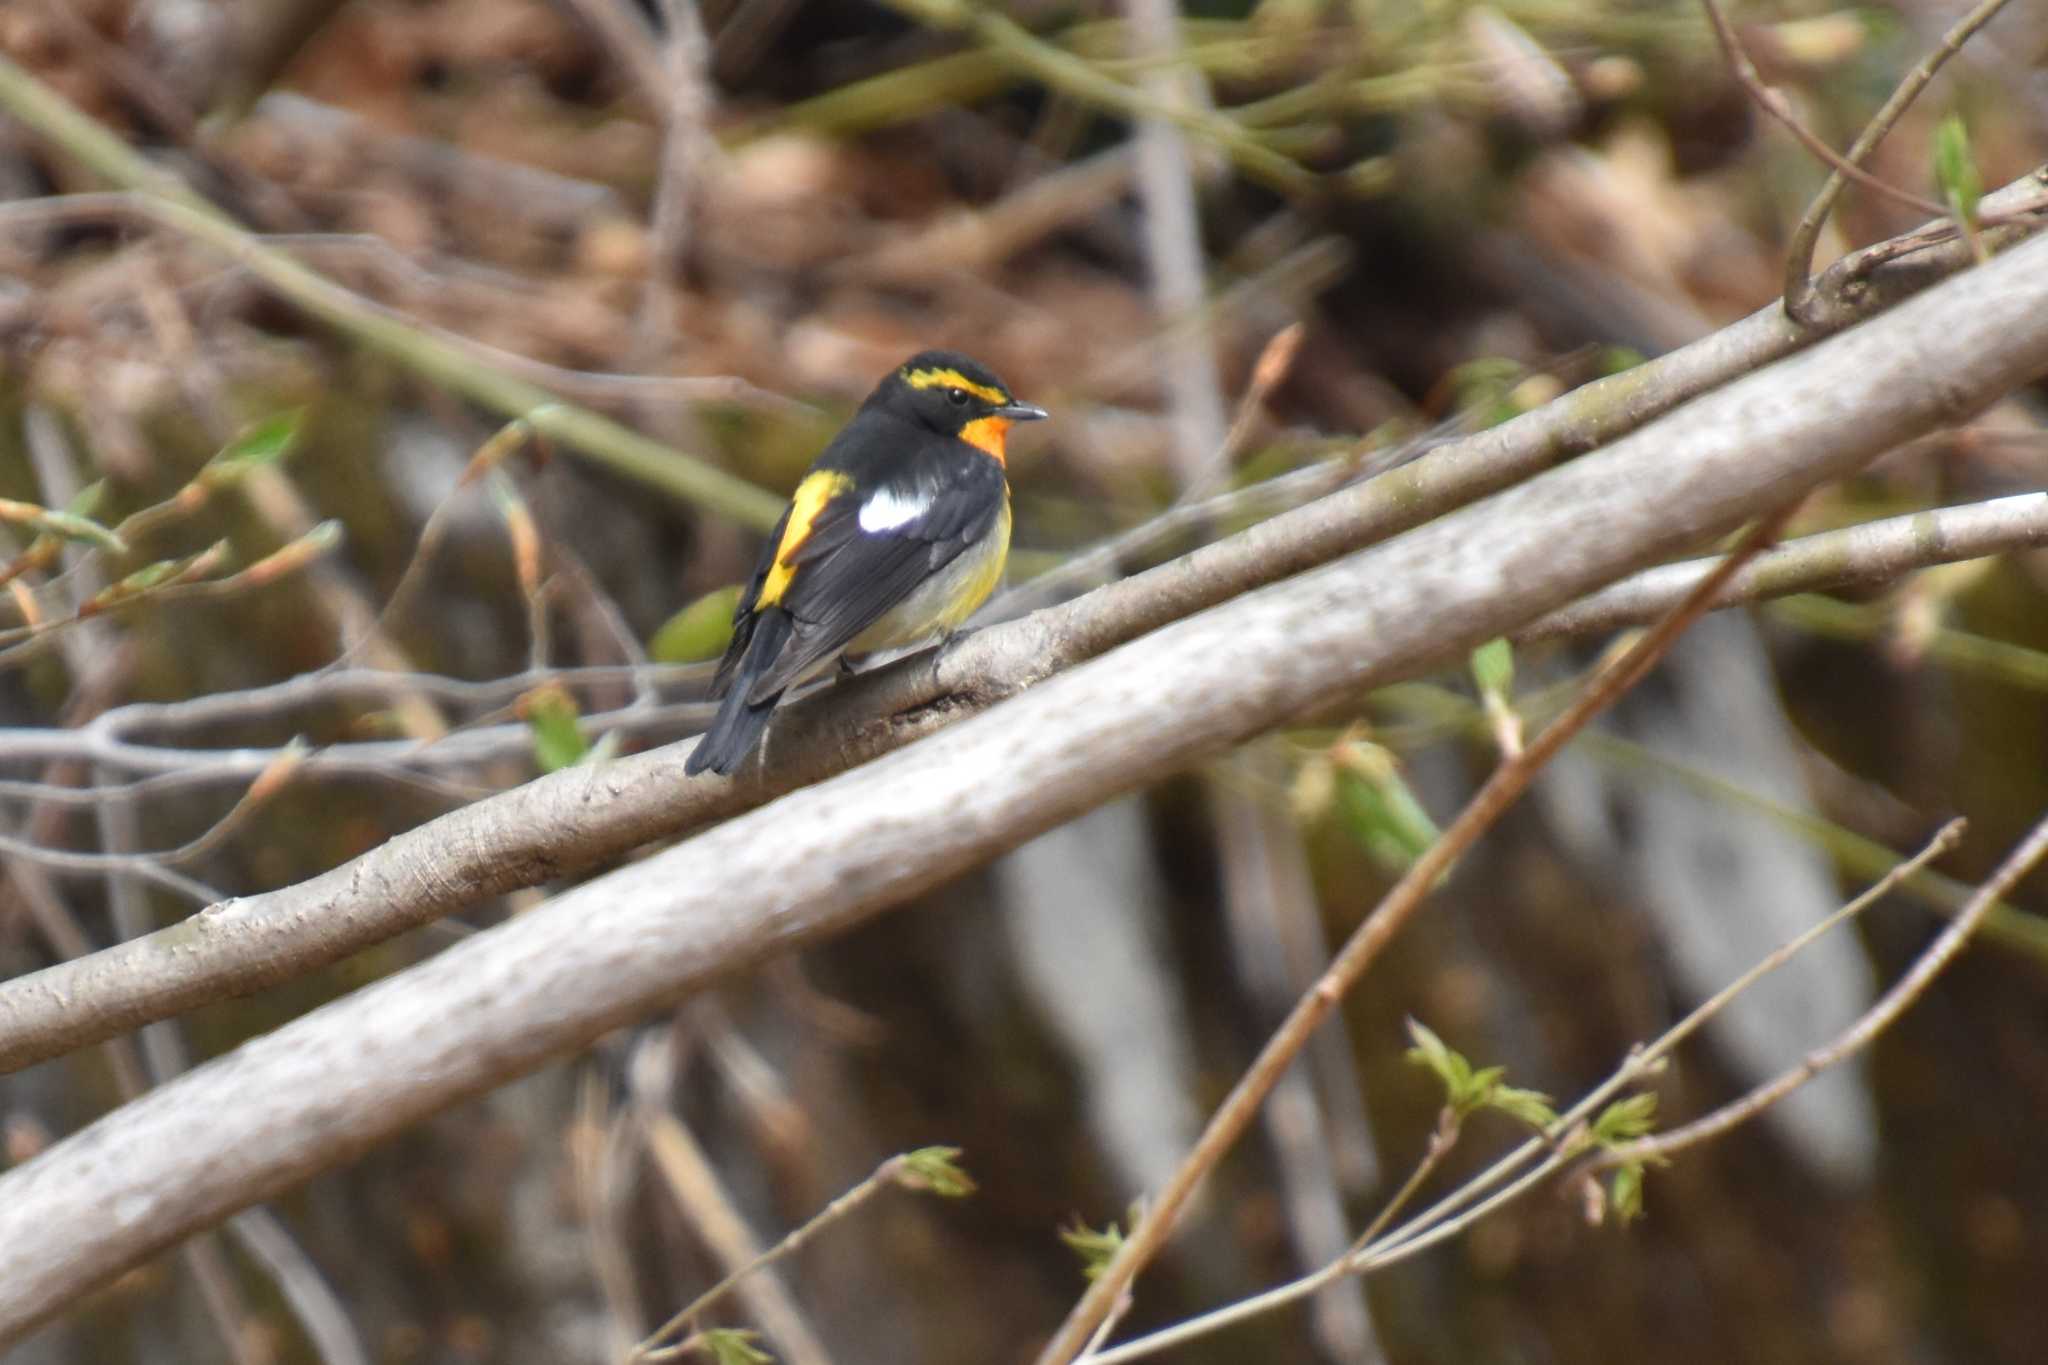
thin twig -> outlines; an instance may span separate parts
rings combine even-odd
[[[1963,229],[1954,217],[1950,217],[1864,248],[1840,264],[1846,267],[1841,278],[1846,284],[1858,281],[1891,262],[1930,248],[1965,239]],[[1976,221],[1981,226],[1999,223],[2024,227],[2040,223],[2039,215],[2048,211],[2048,193],[2009,200],[1989,215],[1980,209]],[[2036,170],[2034,180],[2048,180],[2048,166]]]
[[[701,685],[711,679],[712,664],[687,664],[595,665],[524,672],[491,679],[463,679],[442,675],[361,668],[306,673],[275,683],[167,702],[134,702],[110,709],[89,727],[110,737],[205,728],[281,715],[300,708],[317,707],[364,695],[385,698],[415,689],[449,705],[501,706],[534,687],[547,683],[574,688],[592,687]],[[12,732],[0,731],[0,761],[9,756],[6,746]]]
[[[191,1273],[199,1295],[230,1358],[240,1365],[258,1365],[245,1328],[251,1316],[216,1236],[209,1234],[181,1248],[180,1258]],[[25,423],[26,443],[42,496],[53,505],[69,505],[79,495],[80,482],[72,450],[44,409],[32,406]],[[75,684],[87,689],[96,684],[110,697],[124,685],[111,679],[126,676],[133,659],[112,637],[102,621],[63,639],[63,665]],[[127,1101],[183,1068],[184,1050],[178,1021],[166,1020],[145,1027],[140,1038],[141,1070],[117,1066],[117,1082],[124,1086]],[[149,906],[132,874],[153,866],[147,858],[137,858],[128,867],[102,871],[110,914],[120,938],[132,940],[154,928]],[[93,808],[101,845],[117,858],[129,856],[137,840],[135,809],[128,803],[110,799]],[[100,558],[82,547],[69,546],[72,608],[79,608],[107,585]],[[154,872],[170,879],[178,876],[158,867]]]
[[[105,876],[114,875],[138,879],[158,885],[200,906],[219,903],[224,897],[216,888],[163,866],[153,854],[87,853],[49,848],[7,835],[0,835],[0,853],[57,871],[77,875]]]
[[[1960,819],[1948,822],[1916,855],[1897,863],[1856,897],[1766,957],[1692,1011],[1647,1046],[1634,1049],[1615,1072],[1563,1113],[1545,1136],[1530,1140],[1375,1247],[1353,1258],[1359,1268],[1389,1264],[1395,1258],[1437,1243],[1476,1220],[1477,1197],[1500,1184],[1519,1165],[1547,1150],[1552,1161],[1544,1171],[1554,1170],[1572,1156],[1566,1139],[1620,1092],[1656,1071],[1673,1051],[1746,990],[1785,965],[1817,939],[1876,904],[1959,844],[1966,826]],[[1494,1201],[1486,1201],[1484,1208],[1498,1207]]]
[[[657,1068],[650,1056],[668,1053],[668,1039],[644,1042],[632,1066],[636,1110],[643,1137],[676,1198],[717,1254],[732,1267],[727,1275],[654,1330],[631,1351],[628,1361],[665,1360],[684,1354],[688,1343],[664,1344],[688,1332],[705,1312],[728,1294],[752,1281],[750,1304],[770,1338],[799,1365],[821,1365],[830,1359],[822,1343],[774,1276],[755,1282],[751,1278],[801,1249],[821,1230],[843,1219],[899,1177],[903,1158],[895,1157],[767,1250],[754,1250],[755,1243],[698,1145],[665,1103],[669,1085],[648,1083],[648,1072]]]
[[[775,757],[747,782],[681,781],[684,751],[663,750],[566,770],[405,833],[320,879],[224,905],[198,923],[209,946],[191,951],[192,926],[0,984],[0,1067],[18,1067],[199,1004],[287,979],[506,890],[557,877],[720,819],[734,824],[606,875],[604,913],[631,916],[615,888],[683,861],[693,883],[661,882],[664,906],[711,894],[719,880],[688,860],[750,836],[763,817],[742,814],[776,797],[776,868],[789,872],[790,813],[914,772],[918,780],[891,798],[883,831],[906,829],[903,801],[1001,803],[1008,823],[969,825],[948,816],[907,856],[884,837],[833,849],[802,904],[783,899],[777,927],[848,922],[883,905],[881,888],[960,866],[1023,829],[1319,706],[1432,665],[1446,648],[1469,647],[1732,523],[1764,502],[1853,470],[1903,439],[1957,421],[2048,365],[2048,243],[2037,239],[1964,271],[1960,251],[1927,264],[1956,277],[1801,355],[1788,355],[1803,334],[1773,305],[1723,333],[1443,450],[1392,477],[1344,491],[1038,618],[971,633],[944,651],[884,666],[783,709]],[[621,982],[659,968],[665,1000],[678,992],[674,955],[706,950],[691,932],[636,941],[632,958],[605,963],[602,1000],[522,1022],[521,1039],[552,1039],[639,1006]],[[114,1257],[111,1237],[80,1242],[70,1259],[34,1267],[10,1261],[13,1303],[29,1303]],[[990,777],[992,708],[1006,753],[1046,748],[1027,794]],[[1163,723],[1154,680],[1138,668],[1169,667],[1215,695],[1178,699]],[[447,1062],[460,1075],[509,1072],[515,1053],[500,1046]],[[469,942],[486,957],[527,941],[523,918]],[[1881,305],[1898,282],[1882,277],[1841,308],[1851,317]],[[817,837],[831,840],[875,815],[836,806]],[[1089,720],[1073,697],[1117,696],[1115,724]],[[460,1038],[525,995],[474,1003]],[[1287,619],[1285,659],[1245,625]],[[1944,336],[1939,372],[1901,337]],[[551,940],[548,973],[587,969]],[[351,1117],[351,1133],[397,1121],[384,1109]],[[418,1094],[444,1082],[385,1077],[378,1084]],[[1051,707],[1061,720],[1036,731],[1017,722]],[[948,762],[971,764],[974,787],[955,787]],[[1556,463],[1529,486],[1501,493],[1505,484]],[[1599,440],[1612,443],[1585,458],[1563,459]],[[332,1128],[293,1143],[338,1141]],[[1115,648],[1121,661],[1086,664]],[[1627,476],[1654,467],[1653,484]]]
[[[1080,1359],[1087,1360],[1101,1350],[1120,1323],[1134,1305],[1134,1297],[1126,1291],[1117,1301],[1103,1319],[1081,1354]]]
[[[1423,854],[1345,943],[1314,988],[1305,994],[1219,1108],[1186,1159],[1040,1355],[1038,1365],[1065,1365],[1082,1349],[1111,1303],[1166,1241],[1174,1220],[1203,1178],[1248,1126],[1276,1079],[1397,932],[1418,911],[1437,882],[1518,797],[1553,756],[1582,728],[1644,676],[1694,620],[1704,613],[1729,577],[1773,539],[1791,509],[1787,507],[1761,520],[1712,573],[1636,645],[1593,678],[1577,701],[1519,754],[1506,758],[1453,822]]]
[[[1420,437],[1379,449],[1363,442],[1352,451],[1326,458],[1259,483],[1174,505],[1000,594],[975,618],[977,626],[1015,618],[1114,579],[1128,576],[1137,564],[1179,540],[1207,528],[1261,520],[1307,504],[1334,491],[1417,460],[1464,429],[1456,419]]]
[[[776,757],[743,782],[679,779],[687,749],[555,773],[475,812],[457,812],[298,887],[245,899],[137,944],[0,984],[0,1066],[17,1066],[242,989],[265,986],[511,887],[549,879],[773,797],[774,803],[622,867],[239,1048],[0,1176],[0,1343],[12,1343],[94,1285],[246,1204],[281,1192],[435,1111],[566,1054],[632,1019],[770,956],[842,931],[1080,811],[1479,642],[1828,480],[1846,476],[1902,441],[1975,412],[2048,367],[2048,240],[2020,244],[1839,337],[1736,381],[1581,459],[1551,444],[1542,478],[1258,592],[1202,575],[1221,555],[1203,552],[1126,585],[1153,623],[1110,655],[1073,663],[1133,622],[1075,611],[976,633],[937,655],[861,674],[825,700],[786,707]],[[1309,530],[1290,521],[1288,537],[1246,533],[1209,551],[1259,549],[1264,573],[1306,551]],[[94,1216],[128,1198],[148,1201],[145,1228]],[[1420,466],[1396,480],[1412,509],[1430,486]],[[1243,594],[1182,620],[1190,594]],[[214,1139],[197,1147],[164,1136],[203,1129]],[[1943,338],[1937,366],[1912,339]],[[1145,596],[1166,582],[1191,589],[1170,599]],[[1319,514],[1356,514],[1343,493]],[[1107,588],[1090,611],[1126,596]]]
[[[1533,1189],[1569,1164],[1574,1154],[1563,1139],[1589,1120],[1609,1099],[1655,1069],[1669,1053],[1734,998],[1783,965],[1816,939],[1873,905],[1927,863],[1954,847],[1961,837],[1964,822],[1957,820],[1944,827],[1929,844],[1838,910],[1759,962],[1648,1046],[1634,1050],[1614,1074],[1562,1114],[1548,1135],[1527,1141],[1388,1237],[1382,1235],[1391,1214],[1406,1202],[1448,1149],[1441,1120],[1427,1154],[1389,1205],[1344,1256],[1306,1276],[1134,1340],[1093,1358],[1096,1365],[1117,1365],[1157,1353],[1297,1302],[1341,1279],[1382,1269],[1461,1233],[1487,1215]],[[1543,1159],[1527,1171],[1516,1172],[1539,1155]]]
[[[599,665],[472,680],[351,667],[178,702],[125,704],[81,729],[14,728],[0,731],[0,763],[76,758],[112,764],[145,775],[127,787],[144,799],[195,785],[251,781],[280,749],[183,749],[135,743],[131,735],[247,723],[361,696],[380,697],[413,690],[446,704],[502,707],[547,682],[579,689],[691,687],[709,680],[709,665]],[[1721,593],[1724,606],[1833,588],[1878,585],[1919,569],[2048,543],[2048,494],[2031,493],[1909,514],[1788,541],[1758,557]],[[1122,571],[1126,565],[1204,520],[1219,522],[1297,504],[1353,477],[1349,463],[1331,460],[1261,484],[1169,511],[1020,586],[991,605],[991,617],[1007,618]],[[1652,620],[1711,568],[1711,561],[1688,561],[1645,571],[1516,631],[1520,641],[1597,633]],[[453,744],[421,746],[401,741],[338,742],[309,757],[305,776],[377,775],[380,765],[449,768],[495,761],[527,743],[523,727],[506,727]],[[629,722],[631,708],[589,716],[594,729],[631,725],[630,735],[688,726],[704,709],[693,706],[647,713]],[[89,806],[92,796],[39,783],[0,779],[0,797]],[[1943,645],[1938,639],[1934,656],[1962,667],[2002,643],[1967,637],[1972,655]],[[2039,672],[2032,653],[2005,646],[2029,679]]]
[[[228,543],[221,540],[202,555],[192,557],[174,578],[120,597],[96,610],[0,630],[0,669],[18,667],[33,660],[68,632],[117,612],[202,600],[217,601],[275,583],[288,574],[297,574],[316,568],[321,559],[340,543],[339,524],[327,521],[280,550],[240,570],[217,578],[204,577],[230,558]],[[388,650],[373,651],[382,670],[403,677],[402,657]]]
[[[0,106],[122,188],[139,191],[138,205],[161,225],[212,248],[245,267],[277,294],[363,345],[389,355],[424,376],[508,417],[527,417],[541,431],[619,473],[698,504],[756,530],[769,530],[782,513],[782,498],[589,411],[560,402],[552,394],[480,361],[420,326],[327,279],[235,225],[181,181],[148,163],[118,138],[88,118],[16,64],[0,56]]]
[[[2003,8],[2007,0],[1980,0],[1905,77],[1843,156],[1849,165],[1860,165],[1942,67],[1985,24]],[[1830,175],[1797,226],[1788,245],[1784,293],[1786,313],[1795,321],[1810,326],[1816,321],[1815,292],[1810,268],[1819,235],[1845,184],[1845,176],[1838,169]]]
[[[66,872],[139,875],[207,904],[219,900],[219,893],[206,885],[172,873],[168,869],[196,862],[220,846],[278,791],[308,750],[297,741],[282,748],[227,812],[202,833],[176,848],[159,852],[80,852],[45,848],[0,835],[0,847],[14,855]],[[97,810],[109,802],[132,802],[134,788],[94,786],[83,793],[93,799],[85,804]],[[156,878],[142,868],[149,865],[169,875]]]
[[[1861,1051],[1927,992],[1933,981],[1962,950],[1990,912],[2048,851],[2048,817],[2042,818],[1900,980],[1858,1020],[1831,1043],[1806,1055],[1800,1062],[1731,1103],[1680,1128],[1638,1140],[1601,1157],[1596,1165],[1603,1168],[1627,1161],[1661,1160],[1747,1121],[1818,1075]]]
[[[1575,743],[1593,759],[1638,779],[1653,778],[1676,784],[1715,804],[1749,811],[1788,835],[1814,846],[1849,875],[1880,878],[1898,865],[1898,857],[1885,846],[1804,809],[1775,801],[1747,787],[1662,754],[1650,747],[1598,729],[1582,734]],[[1482,706],[1450,689],[1422,683],[1400,683],[1378,691],[1374,701],[1420,718],[1422,728],[1450,730],[1485,737],[1486,721]],[[1995,909],[1978,934],[2048,966],[2048,917],[2004,905]],[[1975,887],[1925,868],[1908,877],[1902,888],[1923,906],[1946,919],[1960,913]],[[1544,693],[1569,690],[1562,686],[1517,699],[1518,709],[1537,718],[1554,712],[1564,704],[1547,700]],[[1431,742],[1427,733],[1417,733],[1403,742],[1408,749]],[[2039,655],[2044,685],[2048,685],[2048,654]]]
[[[1714,605],[1721,608],[1816,591],[1878,587],[1925,568],[2048,545],[2048,492],[2013,495],[1955,507],[1929,509],[1800,537],[1761,554],[1729,583]],[[1545,616],[1513,633],[1519,642],[1593,634],[1649,622],[1712,567],[1712,560],[1689,560],[1648,570]]]
[[[1371,1245],[1428,1180],[1454,1147],[1462,1131],[1462,1123],[1455,1108],[1446,1106],[1441,1112],[1423,1156],[1401,1186],[1356,1239],[1347,1257]]]
[[[1250,380],[1238,403],[1220,450],[1213,463],[1215,474],[1226,475],[1244,451],[1253,429],[1260,420],[1273,393],[1287,378],[1299,353],[1305,333],[1304,323],[1296,321],[1285,326],[1268,339],[1253,367]]]
[[[433,741],[400,739],[347,742],[313,750],[304,757],[299,773],[306,779],[349,777],[408,782],[452,796],[475,799],[479,789],[420,784],[422,774],[471,768],[520,754],[531,746],[531,731],[523,724],[504,723],[475,728],[459,726]],[[0,760],[45,762],[63,758],[91,759],[132,774],[180,775],[191,782],[250,782],[279,757],[282,748],[190,749],[132,743],[87,729],[27,728],[0,738]],[[715,709],[715,703],[688,702],[650,707],[634,703],[618,709],[585,715],[582,727],[593,732],[616,730],[624,740],[648,741],[700,733]]]
[[[1737,81],[1761,109],[1784,125],[1802,145],[1835,171],[1871,191],[1931,217],[1941,217],[1950,212],[1945,204],[1904,190],[1867,171],[1839,153],[1798,119],[1784,95],[1765,83],[1717,0],[1701,0],[1724,54]]]

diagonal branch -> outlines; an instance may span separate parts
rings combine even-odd
[[[2048,816],[2036,824],[1902,978],[1843,1034],[1736,1100],[1682,1126],[1614,1149],[1594,1163],[1596,1170],[1631,1162],[1658,1162],[1749,1121],[1822,1072],[1838,1065],[1868,1046],[1927,992],[1936,977],[1956,958],[1999,903],[2048,852]]]
[[[1848,165],[1861,165],[1938,72],[1982,26],[1996,16],[2008,0],[1981,0],[1954,24],[1895,89],[1842,158]],[[1785,286],[1785,309],[1791,317],[1810,326],[1818,321],[1821,313],[1810,268],[1819,234],[1848,180],[1841,170],[1833,170],[1799,222],[1788,245]]]
[[[1722,607],[1823,589],[1834,590],[1875,587],[1937,562],[1955,562],[2048,544],[2048,493],[2026,493],[1958,507],[1926,510],[1803,537],[1768,550],[1738,573],[1715,600]],[[1613,630],[1650,622],[1711,569],[1711,562],[1694,560],[1662,566],[1637,574],[1531,623],[1513,633],[1521,642]]]
[[[1198,1140],[1105,1267],[1038,1358],[1041,1365],[1059,1365],[1088,1355],[1087,1343],[1146,1264],[1165,1246],[1178,1216],[1208,1174],[1242,1135],[1282,1074],[1401,929],[1421,910],[1432,890],[1523,793],[1552,758],[1591,721],[1637,684],[1701,615],[1738,570],[1771,542],[1792,510],[1789,505],[1766,516],[1652,630],[1595,675],[1573,704],[1525,748],[1514,749],[1438,838],[1415,861],[1341,947],[1311,989],[1304,993],[1212,1116]]]
[[[100,1120],[0,1178],[0,1347],[135,1262],[370,1146],[426,1115],[584,1046],[608,1030],[778,953],[844,930],[1100,802],[1148,783],[1309,710],[1434,663],[1855,469],[1902,440],[1961,420],[2048,369],[2048,239],[2023,244],[1869,324],[1698,400],[1602,450],[1379,546],[1168,625],[928,738],[620,869],[249,1043]],[[997,681],[1025,676],[1058,641],[1061,619],[1044,612],[877,680],[867,696],[906,695],[913,674],[936,680],[937,698],[882,725],[898,741],[930,731]],[[621,778],[615,763],[512,794],[523,814],[592,825]],[[473,849],[444,845],[418,868],[425,900],[459,899]],[[789,729],[818,747],[861,732],[823,726],[823,709],[807,708]],[[184,952],[201,951],[221,915],[211,911],[182,926]],[[363,873],[326,878],[331,894]],[[518,850],[517,827],[497,836]]]
[[[837,773],[1006,699],[1073,665],[1209,606],[1328,562],[1492,493],[1639,427],[1687,400],[1798,350],[1809,336],[1774,304],[1721,332],[1485,432],[1441,446],[1414,463],[1289,512],[1056,609],[967,636],[935,663],[927,655],[875,670],[788,709],[771,736],[769,760],[733,781],[685,780],[682,750],[665,749],[546,777],[408,831],[344,866],[289,888],[221,903],[193,921],[0,985],[0,1071],[11,1070],[216,999],[280,983],[495,895],[560,877],[740,812]],[[1873,313],[1973,260],[1966,246],[1952,241],[1895,257],[1865,278],[1862,253],[1836,267],[1856,285],[1830,306],[1833,326]],[[1983,286],[1967,280],[1942,291],[1941,319],[1969,314]],[[1849,374],[1812,390],[1815,402],[1862,386],[1863,374]],[[1945,355],[1903,369],[1919,385],[1951,363]],[[1892,346],[1920,344],[1888,316],[1879,323]],[[2036,192],[2030,177],[1986,199],[2022,200]],[[2037,298],[2043,281],[2023,280],[2021,299]],[[343,771],[313,756],[305,770]],[[1885,373],[1902,370],[1892,354]]]

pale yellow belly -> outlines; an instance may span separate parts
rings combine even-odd
[[[968,548],[857,637],[847,648],[855,654],[906,646],[950,630],[964,622],[986,600],[1002,578],[1011,530],[1011,512],[1007,496],[996,523],[980,543]]]

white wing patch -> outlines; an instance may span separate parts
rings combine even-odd
[[[922,516],[932,506],[933,496],[931,490],[923,488],[902,489],[884,486],[873,494],[861,507],[858,520],[862,530],[871,533],[885,532],[896,529]]]

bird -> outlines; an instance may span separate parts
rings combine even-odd
[[[685,774],[732,774],[755,749],[786,690],[844,656],[907,646],[953,631],[983,603],[1002,577],[1012,530],[1005,441],[1012,424],[1047,418],[1046,409],[1017,400],[989,368],[956,351],[928,350],[914,355],[882,379],[801,480],[736,602],[732,635],[710,688],[721,708],[685,762]]]

